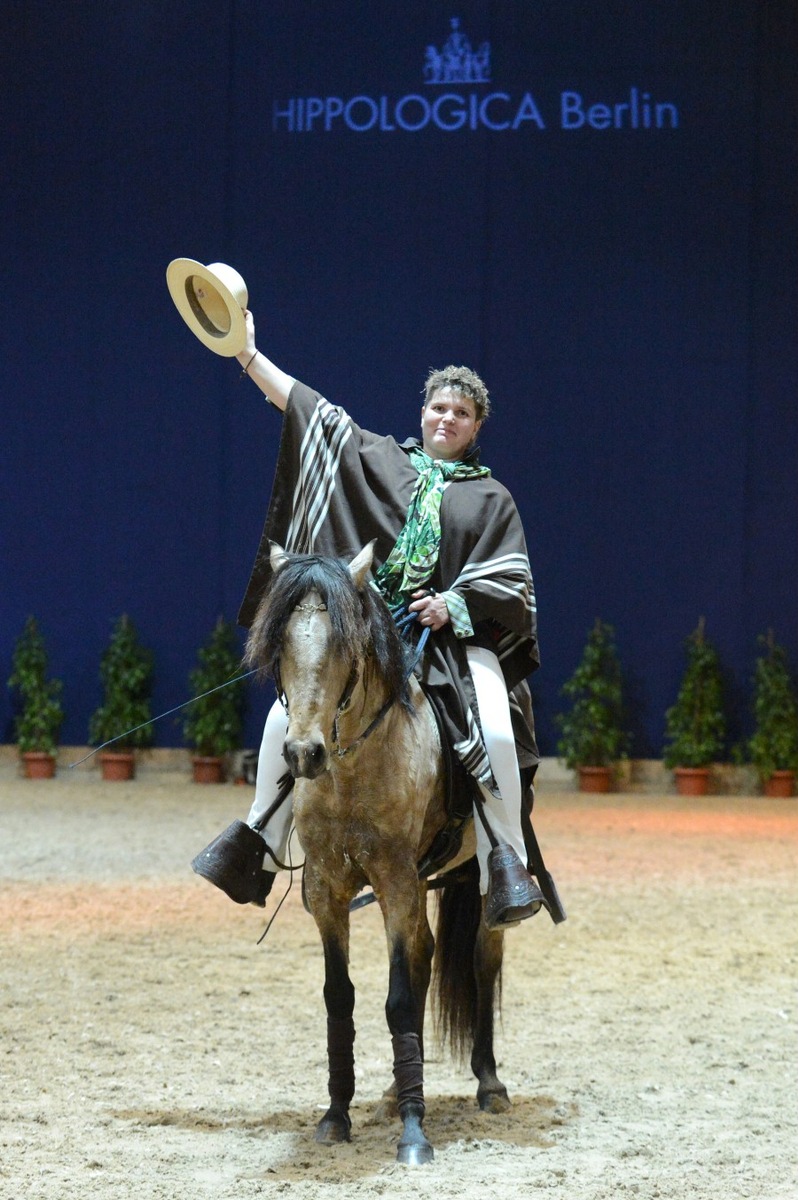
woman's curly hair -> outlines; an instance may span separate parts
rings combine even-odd
[[[431,371],[425,383],[425,406],[429,403],[434,393],[444,388],[449,388],[472,400],[475,406],[477,420],[483,421],[488,418],[491,406],[487,387],[479,376],[472,369],[462,366],[449,365],[441,369]]]

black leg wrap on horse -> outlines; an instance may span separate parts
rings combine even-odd
[[[332,1103],[347,1110],[355,1093],[354,1052],[355,1030],[353,1017],[339,1018],[327,1017],[327,1034],[329,1077],[329,1094]]]
[[[397,1104],[400,1115],[404,1116],[404,1108],[409,1105],[422,1117],[425,1111],[423,1084],[423,1062],[421,1054],[419,1036],[415,1033],[408,1033],[392,1037],[394,1058],[394,1075],[397,1091]]]

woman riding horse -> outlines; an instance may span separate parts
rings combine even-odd
[[[402,443],[361,429],[347,414],[283,371],[256,349],[253,316],[246,312],[246,345],[238,357],[243,369],[284,417],[275,481],[264,531],[238,621],[249,628],[271,577],[270,545],[277,542],[290,553],[314,553],[350,557],[373,540],[376,586],[392,610],[404,606],[431,635],[419,671],[423,687],[436,705],[446,738],[475,784],[475,828],[486,923],[490,929],[513,925],[537,912],[544,898],[525,865],[527,854],[522,828],[523,793],[519,763],[531,776],[538,761],[526,678],[538,665],[534,592],[520,516],[509,493],[480,462],[475,439],[491,408],[482,379],[465,367],[447,367],[428,376],[421,416],[421,438]],[[259,757],[255,798],[246,823],[261,832],[271,861],[252,886],[232,885],[239,865],[239,846],[215,844],[213,869],[195,868],[240,902],[264,903],[278,869],[288,865],[292,819],[290,797],[277,805],[287,761],[293,775],[313,773],[313,762],[292,762],[292,748],[286,744],[287,715],[278,699],[267,716]]]

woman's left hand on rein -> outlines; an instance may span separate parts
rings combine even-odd
[[[413,594],[413,602],[408,606],[408,611],[418,613],[418,618],[421,625],[435,631],[443,627],[450,619],[449,612],[444,599],[439,595],[421,590]]]

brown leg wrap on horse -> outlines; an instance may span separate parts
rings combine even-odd
[[[355,1089],[354,1060],[354,1050],[355,1030],[353,1018],[327,1018],[327,1033],[329,1076],[329,1093],[331,1101],[347,1109],[354,1095]]]
[[[410,1103],[423,1115],[425,1110],[423,1090],[423,1061],[421,1056],[419,1037],[415,1032],[392,1037],[394,1057],[394,1074],[397,1090],[397,1106],[401,1116],[404,1106]]]

